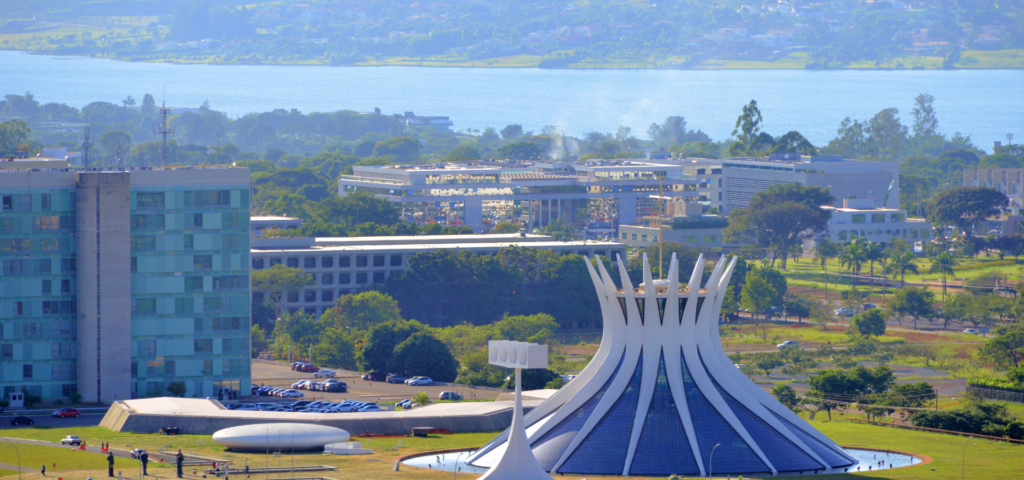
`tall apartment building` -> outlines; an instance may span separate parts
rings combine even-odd
[[[238,168],[197,167],[109,170],[4,168],[0,166],[0,382],[4,396],[23,390],[46,399],[66,399],[78,392],[84,401],[108,401],[164,394],[170,381],[184,381],[188,396],[216,396],[225,389],[248,394],[251,377],[249,363],[249,170]]]
[[[1024,169],[1020,168],[965,168],[963,171],[964,178],[963,187],[986,187],[996,189],[1009,196],[1012,196],[1024,194]]]

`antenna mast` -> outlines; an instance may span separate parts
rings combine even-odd
[[[89,141],[90,135],[90,126],[86,125],[83,130],[83,136],[82,140],[81,145],[83,152],[83,167],[88,167],[89,165],[88,154],[89,148],[94,145]]]
[[[161,166],[166,166],[168,153],[167,148],[167,135],[173,135],[173,129],[168,128],[167,120],[170,110],[166,106],[165,102],[158,111],[161,119],[160,125],[154,126],[154,134],[162,137],[161,152]]]

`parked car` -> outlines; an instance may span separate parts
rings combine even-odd
[[[52,417],[63,418],[78,418],[81,414],[79,410],[74,408],[66,407],[61,409],[54,412]]]
[[[343,393],[347,392],[347,385],[343,382],[338,382],[340,383],[326,384],[324,391],[336,393]]]
[[[864,305],[863,303],[862,309],[866,311],[866,310],[879,308],[878,306],[872,303],[865,303]]]
[[[296,371],[296,370],[300,370],[300,366],[303,365],[305,365],[305,362],[301,362],[297,361],[298,362],[293,362],[291,365],[291,370]]]
[[[331,378],[335,376],[335,372],[330,369],[322,369],[314,373],[314,378]]]
[[[838,316],[850,317],[856,314],[856,310],[850,307],[841,307],[843,308],[836,309],[833,313]]]
[[[305,372],[312,373],[316,372],[320,370],[317,366],[309,364],[304,364],[300,367],[300,371]]]
[[[393,373],[388,375],[386,379],[387,383],[396,384],[405,383],[409,378],[405,376],[400,374],[395,374]]]
[[[445,392],[441,392],[438,398],[441,400],[462,400],[463,396],[455,392],[447,391],[443,391]]]
[[[377,412],[381,411],[378,405],[374,404],[373,404],[362,407],[356,411],[361,412]]]
[[[11,419],[11,425],[34,425],[35,421],[27,417],[22,416],[18,416]]]
[[[70,435],[61,440],[61,445],[81,445],[82,439],[77,436]]]
[[[141,458],[142,454],[147,452],[143,449],[141,448],[137,448],[131,451],[131,456],[133,459],[137,459]]]
[[[400,408],[406,409],[410,408],[411,404],[411,399],[404,399],[397,402],[396,403],[396,407],[402,407]]]
[[[782,349],[795,347],[799,347],[799,342],[795,341],[786,341],[782,343],[777,345],[777,348]]]
[[[363,380],[372,381],[386,381],[386,374],[379,372],[372,372],[363,375],[362,378]]]
[[[284,398],[303,398],[304,394],[303,393],[293,389],[289,389],[283,391],[280,396]]]
[[[406,382],[409,386],[428,386],[433,384],[433,380],[429,377],[423,376],[419,376],[411,379]]]
[[[307,384],[308,380],[302,380],[292,384],[291,388],[296,389],[305,389]]]
[[[962,332],[965,334],[978,334],[978,332],[976,329],[972,328],[967,328]]]

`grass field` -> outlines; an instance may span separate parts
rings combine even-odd
[[[17,452],[14,451],[10,444],[4,443],[0,448],[0,462],[12,465],[18,465],[18,454],[20,454],[20,462],[22,466],[39,470],[45,464],[48,471],[60,472],[84,470],[106,470],[107,462],[104,456],[74,449],[70,447],[53,447],[24,444],[17,444]]]

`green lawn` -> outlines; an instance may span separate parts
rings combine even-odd
[[[104,456],[66,447],[53,447],[24,444],[16,444],[17,452],[7,442],[0,446],[0,462],[12,465],[18,465],[20,456],[20,464],[24,467],[32,468],[38,470],[45,464],[48,471],[103,470],[107,469],[107,462]]]
[[[955,278],[947,278],[947,286],[960,286],[965,279],[969,281],[984,275],[996,275],[1013,282],[1024,262],[1007,256],[1002,262],[996,257],[980,257],[976,259],[958,259],[958,265],[954,267]],[[859,290],[864,292],[871,291],[881,296],[882,268],[875,263],[875,286],[871,287],[872,279],[868,277],[871,267],[866,264],[862,266],[861,278],[857,279],[852,278],[852,272],[839,264],[838,260],[833,259],[827,263],[828,277],[828,288],[830,292],[837,290],[843,291],[848,290],[856,284]],[[787,269],[782,271],[790,284],[815,287],[823,291],[825,284],[825,272],[819,263],[805,258],[797,262],[790,260],[787,265]],[[920,258],[915,262],[920,274],[907,273],[903,279],[909,283],[927,282],[932,284],[933,288],[940,288],[941,277],[934,273],[927,273],[932,263],[926,258]],[[890,279],[885,294],[891,294],[900,286],[900,278]],[[1014,261],[1013,265],[1001,265],[992,263]],[[777,262],[776,267],[782,266]]]

